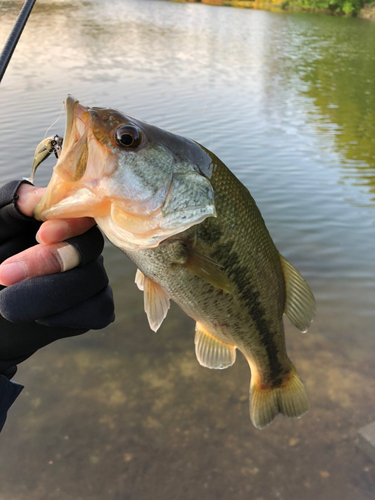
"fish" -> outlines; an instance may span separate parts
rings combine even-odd
[[[174,134],[111,108],[85,107],[70,94],[64,102],[66,110],[66,127],[62,149],[43,198],[34,210],[34,217],[40,221],[88,216],[94,218],[102,231],[113,244],[124,252],[137,267],[135,282],[144,295],[144,306],[151,329],[156,332],[167,315],[172,299],[189,316],[195,320],[195,351],[198,362],[205,367],[213,369],[226,369],[235,363],[237,350],[243,354],[250,366],[250,418],[255,428],[262,429],[271,423],[278,414],[299,419],[308,409],[308,400],[304,385],[286,351],[283,314],[302,332],[306,332],[315,314],[315,300],[310,288],[298,271],[278,252],[257,206],[249,191],[215,154],[193,140]]]

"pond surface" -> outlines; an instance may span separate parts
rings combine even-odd
[[[311,14],[289,14],[150,0],[72,1],[38,1],[0,88],[0,183],[29,175],[34,149],[61,112],[63,99],[70,92],[85,105],[110,106],[200,142],[218,155],[248,188],[256,200],[278,248],[305,276],[317,299],[317,317],[308,333],[303,336],[286,321],[287,348],[305,383],[311,410],[300,420],[278,418],[262,432],[251,426],[248,413],[249,368],[241,355],[229,370],[213,371],[201,368],[194,357],[194,322],[174,305],[158,333],[150,332],[144,312],[142,296],[134,284],[135,269],[123,254],[108,244],[105,250],[106,264],[116,299],[116,322],[108,328],[46,347],[21,366],[15,380],[27,386],[11,411],[0,439],[0,500],[84,499],[179,500],[202,499],[369,500],[375,497],[375,465],[358,446],[357,430],[375,420],[375,311],[375,266],[374,261],[375,197],[375,24],[367,20]],[[4,43],[23,2],[0,1],[0,46]],[[40,167],[35,183],[46,186],[54,163],[51,159]],[[64,114],[47,134],[64,133]]]

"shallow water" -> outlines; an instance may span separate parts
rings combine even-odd
[[[0,500],[61,499],[249,499],[260,500],[373,499],[375,494],[375,465],[358,447],[357,430],[375,419],[374,314],[375,286],[374,243],[375,201],[375,24],[367,20],[311,14],[288,14],[149,0],[79,1],[38,1],[0,88],[0,183],[29,174],[34,148],[60,114],[66,93],[71,93],[87,105],[111,106],[196,140],[215,152],[252,192],[279,249],[306,277],[317,299],[317,318],[305,336],[286,324],[288,350],[305,383],[309,395],[310,411],[297,422],[280,417],[262,432],[252,427],[248,415],[249,370],[241,355],[231,369],[217,372],[201,368],[194,357],[193,322],[174,306],[157,335],[148,330],[141,294],[134,285],[134,267],[121,253],[108,244],[105,251],[106,264],[116,299],[116,322],[107,329],[51,344],[22,365],[15,379],[27,387],[12,409],[0,440]],[[22,2],[0,1],[0,47],[4,44]],[[41,166],[35,181],[44,186],[51,175],[52,159]],[[64,134],[64,116],[48,132]]]

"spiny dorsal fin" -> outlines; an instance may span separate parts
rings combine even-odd
[[[310,325],[315,314],[315,299],[308,285],[304,279],[300,274],[284,257],[280,255],[285,280],[286,292],[286,299],[284,312],[291,322],[302,332],[306,332]]]
[[[148,321],[151,329],[155,332],[158,330],[166,316],[170,307],[170,301],[168,296],[161,286],[146,276],[139,270],[137,270],[135,281],[140,291],[144,291],[144,309],[147,315]]]
[[[184,247],[187,257],[186,262],[181,265],[200,278],[214,286],[229,293],[233,293],[233,287],[228,277],[220,264],[206,255],[187,247]]]
[[[224,369],[230,366],[235,362],[236,356],[236,347],[233,345],[225,343],[217,339],[207,332],[201,324],[197,322],[196,324],[195,343],[195,350],[198,361],[202,366],[214,369]]]

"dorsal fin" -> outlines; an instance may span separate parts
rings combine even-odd
[[[286,298],[284,312],[291,322],[302,332],[306,332],[310,325],[315,314],[315,299],[308,285],[304,279],[300,274],[284,257],[280,255],[285,280],[286,294]]]
[[[233,345],[225,343],[215,338],[208,332],[205,329],[199,322],[196,323],[195,346],[196,355],[200,365],[213,369],[224,369],[230,366],[235,362],[236,356],[236,347]]]
[[[159,284],[155,282],[146,276],[139,270],[137,270],[135,281],[139,289],[144,292],[144,309],[147,315],[148,321],[151,329],[155,332],[158,330],[166,316],[170,307],[170,301],[169,297]]]

